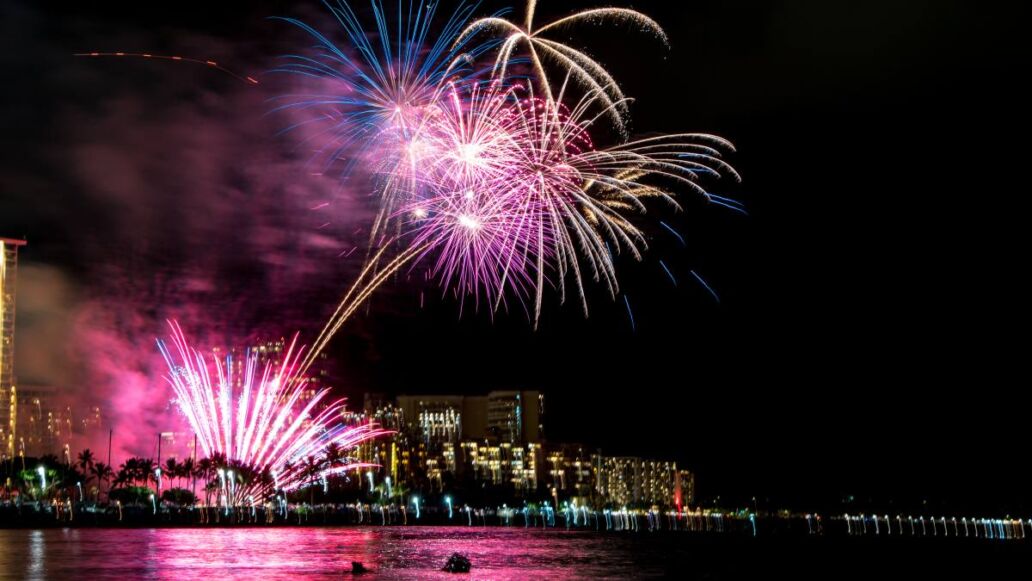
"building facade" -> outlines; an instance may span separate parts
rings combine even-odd
[[[582,444],[549,442],[543,439],[544,427],[543,397],[536,391],[496,391],[483,396],[443,395],[403,395],[393,399],[383,394],[366,393],[361,409],[349,409],[343,416],[348,425],[376,424],[392,433],[357,446],[352,453],[360,462],[375,465],[367,470],[368,493],[381,495],[393,487],[394,493],[457,494],[461,497],[500,502],[547,502],[556,507],[569,500],[580,506],[688,508],[694,501],[694,474],[678,467],[676,462],[629,457],[604,456]],[[364,487],[367,480],[359,478],[351,486]]]
[[[593,491],[593,476],[591,455],[581,444],[556,444],[548,443],[546,447],[547,486],[557,495],[590,498]]]
[[[694,499],[694,477],[690,471],[678,469],[676,462],[643,459],[639,457],[615,457],[595,455],[592,459],[596,497],[603,503],[616,507],[635,506],[681,506],[690,505]]]
[[[486,421],[487,437],[510,443],[538,443],[543,437],[543,419],[544,397],[537,391],[492,391],[486,397]]]
[[[14,455],[17,435],[17,391],[14,370],[16,291],[18,255],[18,248],[25,245],[26,241],[0,238],[0,437],[3,443],[2,447],[3,455],[10,457]]]

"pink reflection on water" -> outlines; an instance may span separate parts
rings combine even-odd
[[[32,531],[0,531],[0,571],[27,579],[58,578],[119,579],[242,579],[339,578],[350,571],[352,561],[360,561],[372,572],[363,579],[457,579],[439,570],[454,551],[467,555],[474,565],[469,579],[538,579],[642,576],[646,572],[634,566],[637,543],[626,538],[587,533],[513,528],[470,529],[461,527],[353,528],[130,529],[75,529]]]

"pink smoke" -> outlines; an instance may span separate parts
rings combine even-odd
[[[155,456],[158,432],[188,431],[172,403],[165,368],[153,341],[166,332],[165,320],[176,317],[201,346],[241,347],[258,338],[276,338],[299,331],[312,336],[336,301],[352,268],[365,257],[354,249],[365,244],[370,213],[362,187],[347,185],[338,175],[319,166],[313,151],[297,145],[305,134],[277,135],[295,120],[290,114],[269,115],[271,97],[290,88],[270,82],[256,86],[204,75],[218,74],[204,69],[124,62],[123,75],[140,75],[141,81],[114,88],[97,102],[68,104],[58,115],[61,147],[55,147],[53,164],[89,214],[78,216],[70,206],[66,235],[75,242],[69,251],[77,264],[64,274],[76,291],[39,308],[62,320],[67,332],[60,342],[31,339],[19,346],[23,359],[36,361],[23,380],[58,384],[80,410],[96,405],[102,409],[103,425],[72,448],[88,447],[106,461],[108,429],[114,430],[113,461],[117,465],[128,455]],[[233,59],[236,48],[206,37],[180,37],[185,50],[247,65],[247,58]],[[112,74],[112,68],[76,61],[77,74],[93,78]]]

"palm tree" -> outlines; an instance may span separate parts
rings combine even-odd
[[[403,499],[407,497],[410,491],[404,482],[400,482],[393,484],[392,489],[393,497],[399,498]],[[401,503],[404,504],[404,499]]]
[[[325,448],[325,458],[327,463],[331,465],[339,460],[343,454],[340,445],[336,442],[330,442]]]
[[[205,481],[204,491],[205,489],[205,506],[210,506],[210,498],[212,494],[219,490],[220,485],[217,481],[211,480]],[[217,515],[217,509],[216,512]]]
[[[169,457],[166,461],[163,471],[164,475],[169,479],[170,487],[175,487],[172,479],[180,477],[180,465],[174,457]]]
[[[316,459],[312,454],[305,459],[302,474],[309,480],[310,502],[309,504],[314,506],[314,490],[317,478],[322,468],[322,463]]]
[[[139,458],[131,457],[125,460],[119,469],[116,479],[116,484],[125,485],[130,483],[134,485],[136,484],[139,465]]]
[[[179,477],[188,481],[189,482],[194,476],[196,467],[194,462],[192,458],[188,458],[179,466]]]
[[[211,458],[203,458],[198,461],[194,470],[194,478],[199,479],[204,483],[205,497],[205,505],[210,504],[210,487],[208,486],[215,471],[215,467]]]
[[[111,467],[99,461],[91,466],[91,472],[97,480],[97,497],[96,501],[99,502],[99,497],[101,485],[102,482],[106,482],[114,475]]]
[[[289,474],[293,472],[294,465],[293,462],[288,461],[283,465],[282,472]],[[277,492],[282,489],[279,487],[277,487]],[[275,477],[274,480],[275,482]]]
[[[130,483],[131,479],[131,473],[126,468],[124,463],[115,474],[112,485],[112,488],[116,488],[123,487]]]
[[[336,442],[331,442],[326,446],[322,460],[323,467],[327,469],[332,467],[342,460],[344,456],[344,452]],[[331,478],[331,484],[333,484],[333,479]]]
[[[265,467],[258,476],[258,478],[263,485],[267,488],[271,488],[274,484],[275,480],[272,474],[271,468]]]
[[[87,448],[82,451],[78,454],[78,460],[77,464],[84,474],[88,474],[88,472],[94,465],[95,457],[91,450]]]
[[[229,463],[225,454],[220,452],[216,452],[211,455],[211,459],[213,464],[216,469],[220,467],[225,469]]]
[[[156,479],[155,470],[157,466],[153,459],[147,458],[139,459],[138,472],[144,486],[148,486],[148,484],[152,479]]]

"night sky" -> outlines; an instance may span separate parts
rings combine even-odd
[[[803,505],[851,496],[1011,509],[1031,506],[1026,391],[1025,290],[1017,242],[1025,145],[1019,132],[1019,15],[1001,6],[950,1],[756,2],[696,0],[633,3],[665,26],[672,48],[619,27],[590,28],[575,34],[633,96],[634,133],[700,131],[729,137],[739,150],[729,158],[745,181],[712,183],[713,190],[745,202],[746,216],[686,196],[680,215],[656,206],[646,217],[651,247],[643,262],[619,262],[623,294],[614,301],[599,288],[590,289],[590,317],[550,296],[537,332],[519,307],[494,315],[469,309],[427,286],[425,308],[419,309],[421,286],[401,278],[386,287],[332,345],[338,386],[353,398],[365,391],[475,393],[508,386],[546,391],[548,437],[602,446],[604,452],[675,458],[697,472],[701,496]],[[315,331],[362,257],[337,255],[363,241],[357,226],[368,219],[368,201],[347,201],[346,185],[312,172],[266,101],[280,90],[273,74],[257,88],[190,64],[73,58],[73,52],[122,50],[212,58],[248,75],[270,70],[277,55],[306,46],[302,35],[268,16],[296,16],[334,30],[318,3],[188,2],[43,8],[15,0],[0,20],[0,71],[0,236],[24,237],[18,372],[23,381],[82,383],[62,344],[75,341],[82,320],[110,322],[106,312],[134,313],[132,342],[164,332],[160,319],[174,313],[196,332],[216,337]],[[540,22],[591,2],[542,1]],[[693,270],[714,289],[719,302],[692,276]],[[658,225],[661,219],[678,232],[685,243]],[[201,331],[205,316],[217,330]]]

